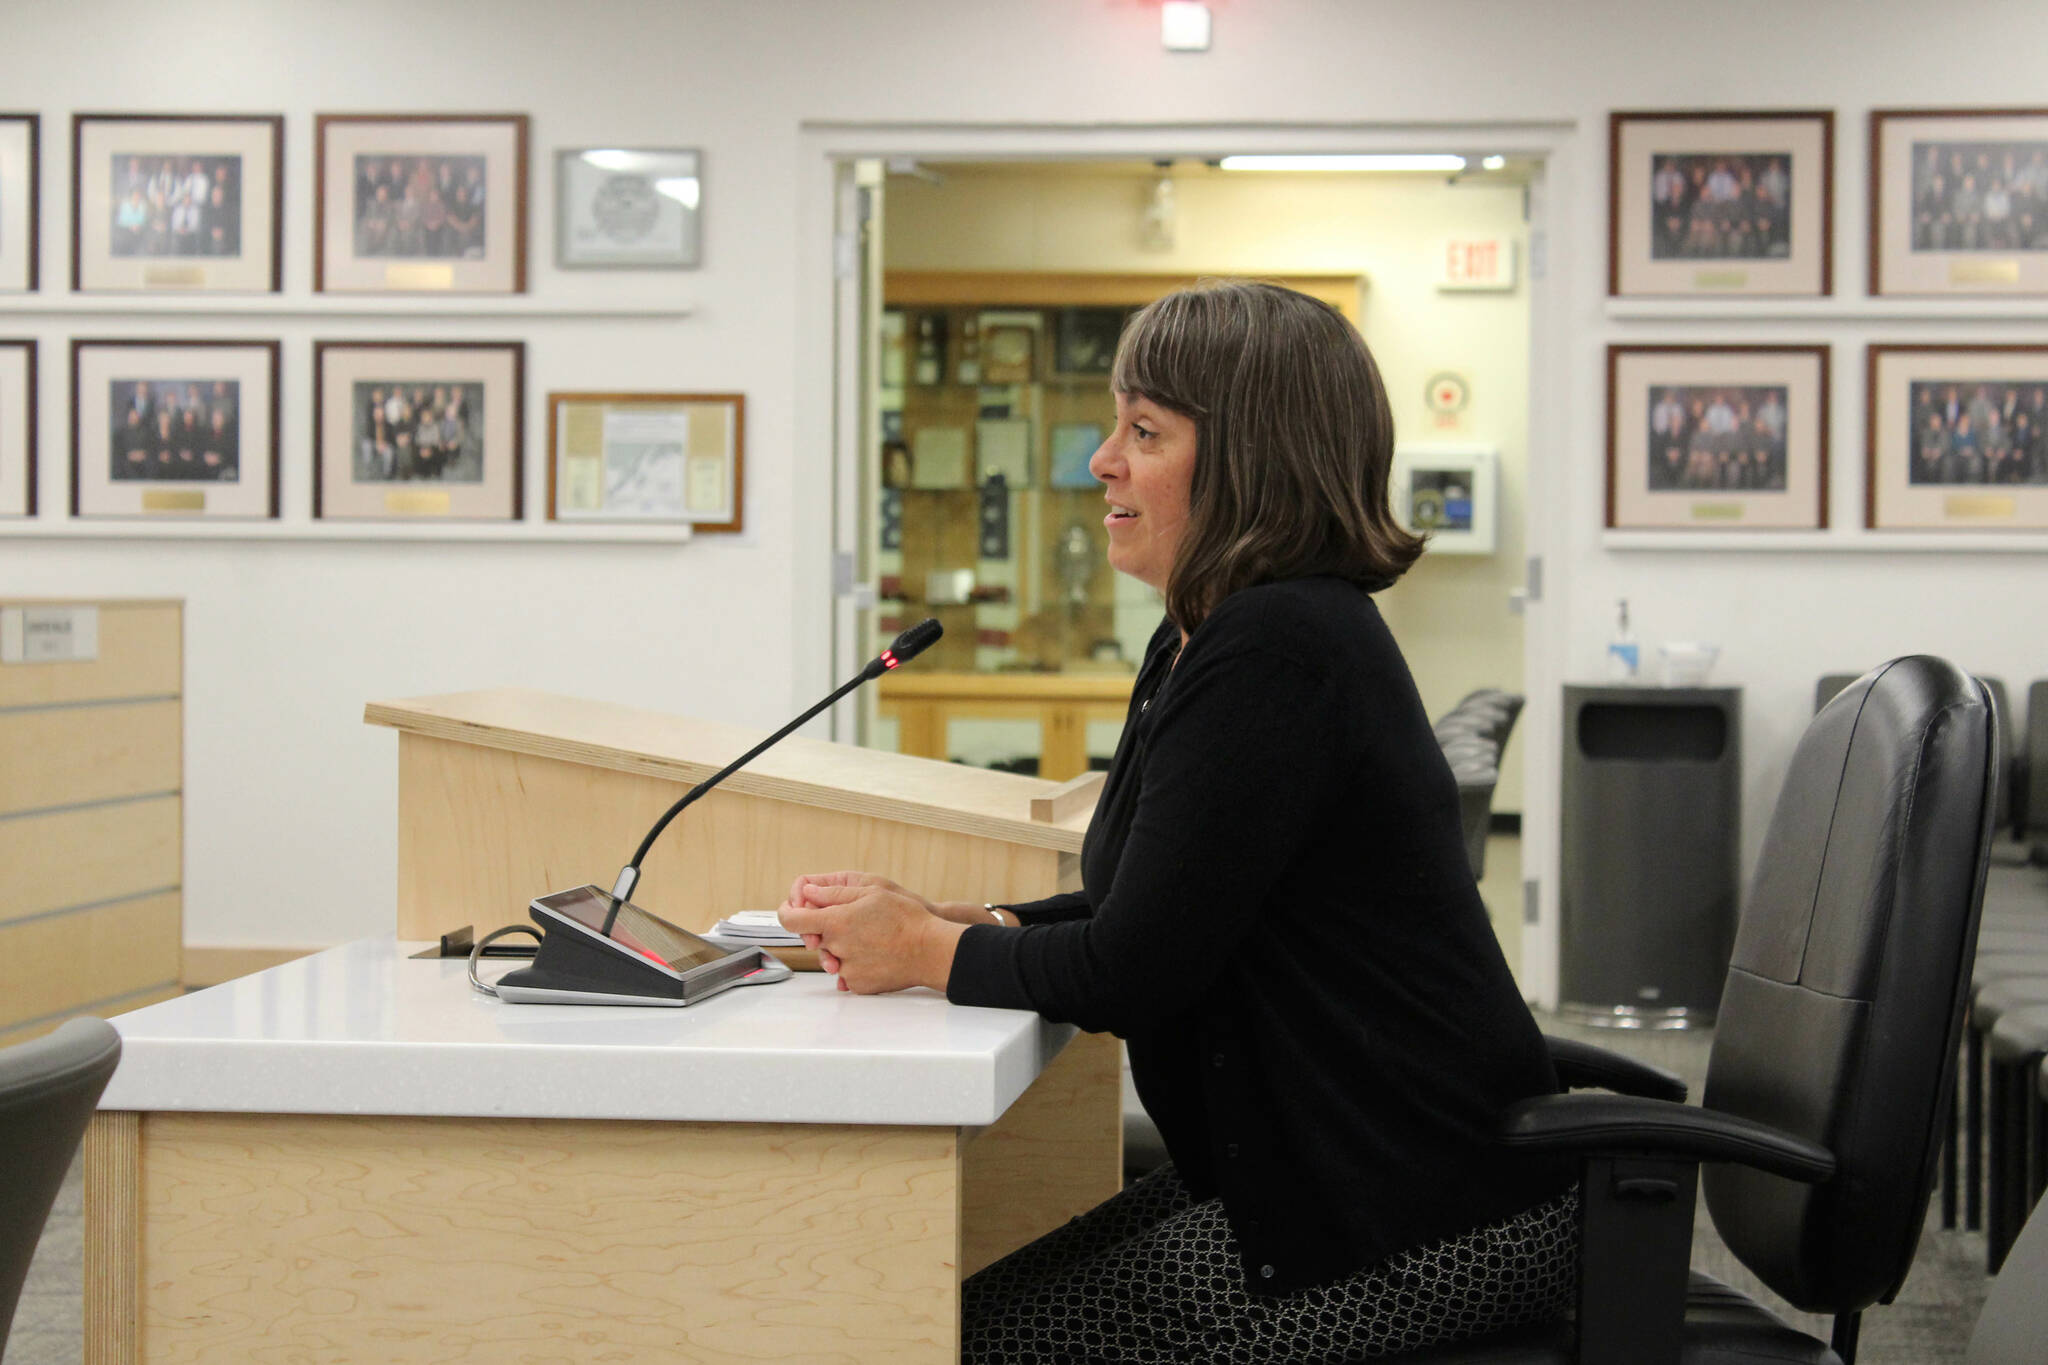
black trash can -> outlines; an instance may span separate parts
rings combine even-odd
[[[1688,1028],[1713,1022],[1732,948],[1737,915],[1740,802],[1740,689],[1566,686],[1562,816],[1560,1010],[1579,1022],[1622,1028]]]

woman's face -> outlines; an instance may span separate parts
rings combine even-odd
[[[1112,567],[1163,591],[1176,559],[1189,511],[1189,498],[1197,444],[1197,430],[1194,420],[1143,398],[1117,394],[1117,426],[1090,460],[1089,472],[1105,484],[1110,511],[1105,520],[1110,542],[1108,558]]]

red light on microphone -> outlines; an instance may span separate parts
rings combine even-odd
[[[889,650],[883,650],[881,657],[886,669],[892,670],[900,666],[900,660]]]

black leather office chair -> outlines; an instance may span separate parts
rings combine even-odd
[[[96,1018],[71,1019],[49,1035],[0,1051],[0,1354],[4,1349],[21,1291],[45,1223],[102,1090],[116,1067],[121,1039],[111,1026]]]
[[[1995,789],[1995,822],[2001,828],[2011,822],[2023,803],[2020,786],[2025,780],[2021,749],[2016,740],[2016,727],[2004,682],[1998,677],[1979,674],[1976,678],[1985,685],[1992,701],[1998,730],[2001,757]],[[1816,714],[1838,693],[1856,679],[1849,674],[1828,674],[1821,677],[1816,684],[1815,708]]]
[[[1573,1152],[1583,1158],[1581,1279],[1575,1318],[1400,1358],[1415,1365],[1736,1365],[1737,1361],[1852,1365],[1860,1311],[1894,1297],[1911,1265],[1931,1190],[1947,1086],[1952,1079],[1989,853],[1997,735],[1985,689],[1946,661],[1916,656],[1887,663],[1844,689],[1812,722],[1795,752],[1764,846],[1721,1002],[1702,1108],[1672,1102],[1671,1077],[1616,1059],[1606,1072],[1583,1061],[1585,1047],[1560,1050],[1565,1082],[1622,1088],[1627,1094],[1576,1093],[1524,1101],[1508,1115],[1503,1141],[1515,1147]],[[1836,1315],[1833,1348],[1792,1329],[1749,1299],[1688,1268],[1699,1163],[1704,1162],[1708,1211],[1730,1250],[1773,1291],[1802,1311]]]

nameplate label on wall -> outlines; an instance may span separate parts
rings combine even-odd
[[[1980,259],[1951,262],[1949,269],[1949,279],[1951,284],[1983,284],[2016,285],[2020,280],[2020,262],[2016,259]]]
[[[202,287],[207,283],[205,269],[200,266],[158,266],[150,265],[143,268],[143,281],[146,288]]]
[[[1516,287],[1516,261],[1514,240],[1505,236],[1473,239],[1451,239],[1445,245],[1439,288],[1446,291],[1510,291]]]
[[[1965,519],[2012,520],[2017,514],[2017,499],[2010,496],[1988,495],[1960,495],[1946,497],[1943,502],[1943,512],[1948,518]]]
[[[385,270],[385,287],[392,289],[444,290],[452,289],[454,282],[454,271],[452,265],[440,264],[389,264]]]
[[[16,607],[0,609],[0,665],[92,661],[97,658],[98,608],[90,606],[63,607]]]
[[[392,490],[385,494],[384,509],[387,514],[409,516],[447,516],[452,504],[451,494],[444,490]]]

